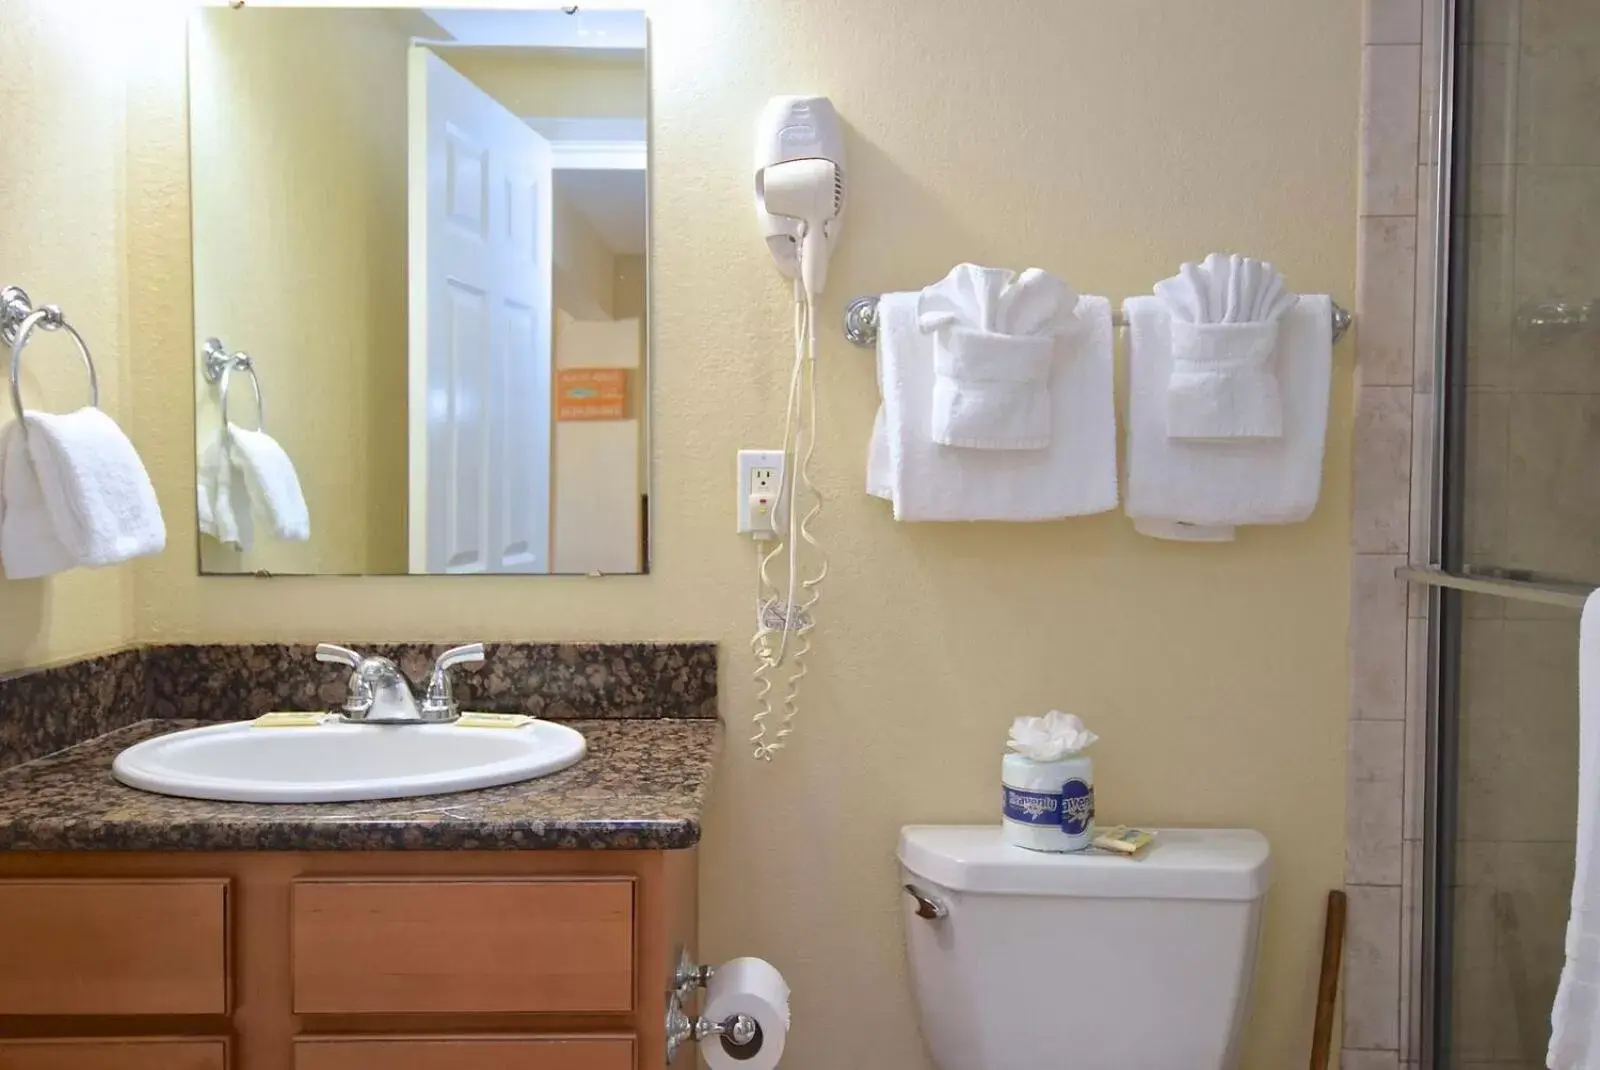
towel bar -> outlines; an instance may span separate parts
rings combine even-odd
[[[869,295],[856,298],[847,305],[844,317],[844,331],[848,340],[858,347],[871,348],[876,345],[878,330],[877,311],[878,295]],[[1353,315],[1335,302],[1333,306],[1331,327],[1333,344],[1337,345],[1353,323]],[[1113,325],[1119,328],[1127,327],[1128,323],[1124,314],[1120,310],[1113,312]]]
[[[265,430],[265,413],[263,397],[259,379],[251,356],[241,351],[228,356],[225,346],[218,338],[207,338],[202,350],[203,360],[203,372],[208,382],[217,384],[219,388],[219,401],[223,426],[229,424],[228,411],[229,379],[235,368],[249,373],[258,416],[258,430]]]
[[[20,287],[11,286],[0,291],[0,340],[11,347],[11,359],[9,383],[12,405],[23,434],[27,436],[27,427],[23,420],[24,408],[21,395],[20,378],[22,354],[35,328],[47,331],[65,330],[77,346],[89,377],[91,406],[99,408],[98,378],[90,350],[84,338],[64,317],[58,306],[49,305],[34,308],[27,293]]]

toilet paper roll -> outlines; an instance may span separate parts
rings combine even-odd
[[[717,968],[708,986],[702,1017],[713,1022],[720,1022],[733,1015],[744,1014],[754,1019],[759,1028],[757,1039],[748,1045],[736,1046],[725,1038],[711,1037],[700,1043],[701,1052],[710,1070],[774,1070],[779,1064],[789,1027],[789,989],[780,971],[760,958],[746,957],[732,960]]]

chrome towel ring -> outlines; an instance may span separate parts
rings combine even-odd
[[[27,435],[20,383],[22,354],[35,330],[66,331],[78,348],[89,378],[91,406],[99,408],[98,377],[88,345],[79,332],[66,321],[58,306],[48,305],[35,308],[23,288],[12,286],[0,291],[0,340],[10,346],[11,358],[9,382],[12,405],[23,434]]]
[[[207,380],[218,385],[221,414],[224,427],[229,423],[228,405],[230,376],[236,368],[249,374],[257,412],[257,430],[265,431],[265,408],[260,382],[251,356],[241,351],[228,356],[225,345],[215,337],[207,339],[203,347],[203,370]]]

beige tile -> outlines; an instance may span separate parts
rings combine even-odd
[[[1563,42],[1600,40],[1600,20],[1596,20],[1593,0],[1524,0],[1522,7],[1522,43],[1532,45]]]
[[[1521,168],[1517,177],[1514,256],[1514,305],[1563,299],[1584,302],[1600,296],[1600,227],[1593,224],[1600,216],[1600,168],[1578,168],[1529,166]]]
[[[1593,477],[1600,468],[1600,395],[1513,395],[1510,401],[1508,499],[1505,564],[1512,566],[1581,579],[1600,579],[1600,483]]]
[[[1424,834],[1426,773],[1428,654],[1429,625],[1426,620],[1412,619],[1407,622],[1407,688],[1405,732],[1404,789],[1402,816],[1402,835],[1408,841],[1420,840]]]
[[[1506,1013],[1508,989],[1497,959],[1493,909],[1494,891],[1492,884],[1486,881],[1456,886],[1453,897],[1454,917],[1453,960],[1450,980],[1452,1010],[1450,1039],[1452,1066],[1494,1057],[1499,1018]]]
[[[1420,46],[1415,44],[1369,45],[1364,50],[1360,202],[1362,215],[1408,215],[1414,211],[1416,195],[1416,163],[1418,159]]]
[[[1364,26],[1364,44],[1421,44],[1421,28],[1422,0],[1366,0]]]
[[[1383,1051],[1346,1049],[1341,1052],[1340,1070],[1399,1070],[1399,1056],[1397,1051]]]
[[[1350,641],[1351,716],[1355,718],[1396,720],[1404,718],[1407,584],[1395,576],[1395,569],[1406,563],[1403,555],[1360,555],[1352,560]]]
[[[1513,325],[1509,367],[1512,371],[1513,388],[1523,392],[1558,393],[1600,393],[1600,362],[1595,355],[1600,349],[1600,325],[1567,329],[1536,330]]]
[[[1508,506],[1509,436],[1509,395],[1471,390],[1467,396],[1465,416],[1464,491],[1463,496],[1464,552],[1469,563],[1496,564],[1504,562]]]
[[[1531,45],[1521,51],[1518,66],[1519,87],[1517,144],[1519,162],[1546,165],[1600,165],[1600,39],[1588,42]]]
[[[1346,882],[1353,884],[1400,884],[1402,875],[1402,804],[1404,756],[1404,723],[1393,721],[1350,721],[1349,759],[1349,793],[1346,810]]]
[[[1406,553],[1409,519],[1412,394],[1408,387],[1376,386],[1359,389],[1355,422],[1352,538],[1354,551],[1361,553]]]
[[[1423,928],[1421,910],[1423,884],[1422,865],[1424,855],[1423,846],[1418,840],[1404,843],[1402,859],[1401,927],[1400,934],[1400,1057],[1408,1059],[1420,1056],[1420,1023],[1422,943]]]
[[[1458,834],[1461,840],[1493,844],[1549,839],[1572,827],[1577,803],[1577,702],[1576,629],[1569,620],[1468,620],[1463,630],[1458,762],[1459,805]]]
[[[1419,141],[1418,161],[1422,163],[1433,163],[1437,158],[1438,86],[1440,67],[1440,40],[1441,24],[1438,0],[1423,0],[1422,40],[1420,48]]]
[[[1478,216],[1465,219],[1467,266],[1467,382],[1469,387],[1481,389],[1505,389],[1511,381],[1510,351],[1514,310],[1513,271],[1515,256],[1512,219],[1501,216]]]
[[[1469,169],[1467,198],[1455,208],[1457,214],[1479,216],[1502,216],[1512,214],[1514,207],[1514,195],[1516,172],[1516,164],[1475,164]]]
[[[1356,314],[1360,329],[1358,333],[1358,365],[1361,385],[1410,385],[1413,380],[1412,348],[1415,338],[1414,322],[1417,221],[1411,217],[1387,216],[1361,219],[1359,235]]]
[[[1521,0],[1474,0],[1472,7],[1473,19],[1468,31],[1471,40],[1480,43],[1516,44],[1520,38]]]
[[[1400,887],[1352,886],[1348,888],[1348,911],[1343,988],[1344,1010],[1343,1046],[1348,1049],[1369,1049],[1398,1051],[1399,955]]]
[[[1549,1009],[1553,1003],[1564,957],[1564,941],[1573,870],[1574,847],[1571,841],[1499,844],[1492,902],[1498,956],[1510,999],[1495,1038],[1495,1055],[1504,1060],[1523,1060],[1536,1066],[1544,1053],[1549,1034]]]
[[[1518,51],[1514,46],[1499,44],[1474,44],[1465,49],[1470,65],[1471,91],[1468,116],[1472,160],[1477,164],[1508,164],[1518,162],[1516,141],[1518,85],[1517,81]]]

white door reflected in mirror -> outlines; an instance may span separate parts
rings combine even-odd
[[[457,574],[636,573],[648,570],[647,34],[639,12],[473,11],[450,9],[206,8],[193,15],[190,44],[196,330],[197,490],[202,517],[201,572],[252,574]],[[309,514],[309,538],[283,539],[264,497],[239,464],[243,430],[222,419],[218,387],[205,377],[202,341],[213,336],[246,355],[274,416],[269,432],[291,463]]]

